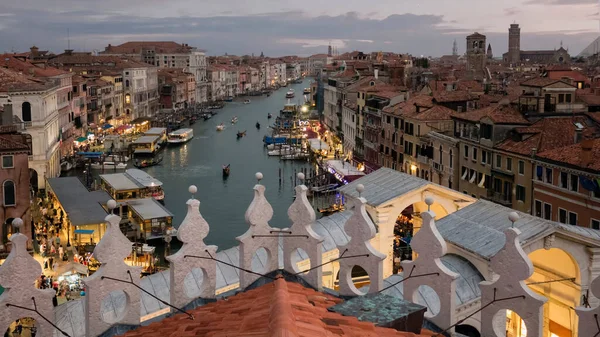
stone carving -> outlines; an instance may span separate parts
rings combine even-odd
[[[544,238],[544,249],[548,250],[552,248],[553,248],[555,240],[555,235],[553,234],[550,235]]]
[[[182,307],[188,304],[194,298],[186,291],[186,287],[200,290],[197,296],[203,298],[214,298],[216,285],[216,261],[208,258],[216,258],[217,245],[208,246],[203,242],[209,232],[209,225],[202,216],[199,210],[200,202],[192,197],[187,202],[187,213],[178,230],[177,237],[183,244],[180,250],[176,253],[167,257],[167,259],[170,263],[170,304],[178,307]],[[196,186],[192,185],[188,190],[193,196],[197,191]],[[201,272],[201,279],[199,284],[196,273],[199,269]],[[191,257],[184,257],[187,255],[206,257],[208,259],[202,259]],[[186,281],[194,283],[190,285],[186,285]],[[192,277],[188,278],[191,272]]]
[[[577,307],[576,312],[579,317],[579,321],[578,336],[600,336],[600,305],[593,308]],[[600,277],[596,277],[592,282],[590,286],[590,291],[596,298],[600,298]]]
[[[267,253],[267,258],[263,270],[253,272],[263,274],[279,269],[278,252],[278,246],[279,240],[276,236],[279,231],[272,228],[268,223],[271,219],[273,215],[273,209],[265,197],[265,186],[257,184],[254,187],[254,197],[245,214],[246,221],[250,226],[247,232],[236,238],[240,242],[239,249],[239,254],[240,267],[247,270],[252,270],[252,262],[255,252],[261,248],[265,249]],[[240,270],[239,275],[241,289],[244,289],[261,276]],[[260,172],[255,174],[258,181],[262,179],[263,175]]]
[[[47,319],[54,321],[54,314],[52,300],[55,293],[52,289],[39,290],[35,286],[36,279],[40,278],[42,271],[41,265],[27,252],[27,236],[20,233],[24,223],[19,217],[13,220],[14,229],[20,232],[11,235],[12,248],[7,258],[0,268],[0,284],[5,290],[0,297],[0,331],[7,331],[10,324],[18,319],[28,317],[35,318],[38,337],[53,336],[54,327],[33,311],[27,310],[8,305],[15,305],[26,308],[37,309],[39,313]]]
[[[525,323],[529,336],[542,336],[543,328],[543,306],[547,299],[530,289],[524,282],[534,273],[533,265],[521,247],[518,236],[521,232],[516,228],[508,228],[505,232],[505,245],[491,260],[491,267],[495,274],[493,280],[481,282],[480,286],[482,295],[481,301],[482,307],[498,299],[513,298],[495,302],[484,308],[481,313],[481,336],[504,336],[504,327],[494,327],[493,318],[500,310],[510,310],[518,314]],[[513,212],[508,216],[513,223],[518,220],[517,212]]]
[[[366,200],[359,196],[354,202],[354,208],[352,216],[348,219],[344,227],[345,232],[350,238],[349,242],[344,246],[338,247],[340,255],[353,257],[339,260],[340,269],[339,273],[340,295],[347,296],[351,296],[364,295],[364,292],[354,286],[351,275],[353,266],[360,266],[368,273],[370,280],[369,293],[375,293],[379,291],[383,288],[383,262],[385,255],[376,250],[369,241],[376,236],[375,226],[366,211]],[[359,194],[364,190],[364,186],[360,184],[356,187]]]
[[[455,282],[459,275],[453,272],[444,265],[440,259],[447,253],[447,246],[445,241],[437,229],[435,222],[435,215],[433,211],[421,212],[422,224],[420,230],[417,232],[411,242],[411,247],[419,256],[413,261],[406,261],[402,262],[403,268],[403,277],[430,274],[429,276],[410,278],[403,282],[405,300],[414,301],[413,297],[417,292],[420,285],[426,285],[432,288],[438,296],[440,301],[440,312],[430,319],[439,326],[448,327],[455,323],[456,303],[456,284]],[[426,197],[424,202],[429,206],[433,205],[434,200],[430,197]]]
[[[112,324],[106,322],[103,318],[101,309],[103,300],[113,291],[123,291],[125,295],[125,303],[118,303],[126,306],[120,317],[115,317],[116,323],[136,325],[140,323],[140,290],[134,284],[139,286],[141,267],[131,267],[124,262],[131,252],[132,243],[123,234],[119,227],[121,218],[110,213],[105,219],[106,223],[106,231],[94,250],[94,257],[102,263],[101,267],[92,275],[82,280],[86,287],[86,295],[83,300],[86,311],[86,336],[90,337],[99,335],[109,328]],[[116,206],[116,202],[110,199],[107,203],[107,208],[112,211]],[[121,282],[109,278],[125,281]],[[125,283],[132,282],[133,284]]]
[[[324,239],[313,230],[312,226],[316,219],[315,211],[307,199],[307,187],[302,184],[295,188],[296,194],[296,198],[288,210],[288,215],[293,224],[287,233],[283,234],[284,269],[291,273],[296,273],[300,271],[295,264],[299,261],[292,261],[295,250],[299,248],[305,251],[309,258],[311,268],[322,264],[322,243]],[[311,285],[317,289],[322,290],[322,268],[317,268],[310,271],[306,274],[299,274]],[[298,177],[302,182],[305,177],[303,173],[299,173]],[[293,237],[286,237],[286,235],[293,235]]]

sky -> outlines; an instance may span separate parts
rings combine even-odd
[[[599,0],[505,0],[501,1],[481,0],[302,0],[298,1],[248,0],[0,0],[0,52],[25,51],[34,44],[41,49],[59,53],[69,47],[77,51],[102,51],[109,44],[117,45],[127,41],[173,41],[187,44],[206,50],[209,55],[263,53],[268,56],[298,55],[303,56],[326,52],[329,44],[337,47],[340,53],[353,50],[409,53],[415,56],[439,56],[452,53],[453,40],[457,41],[459,53],[464,53],[466,36],[476,31],[486,35],[496,57],[507,51],[508,27],[513,22],[521,25],[521,50],[556,49],[562,44],[574,56],[599,36],[600,29]]]

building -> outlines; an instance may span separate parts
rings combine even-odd
[[[195,77],[193,74],[185,72],[181,69],[172,68],[170,69],[159,69],[158,74],[160,98],[160,103],[161,109],[165,109],[169,111],[177,111],[186,108],[195,104],[196,95],[195,91],[197,88],[195,81]]]
[[[31,153],[29,160],[29,167],[32,171],[31,180],[32,187],[35,191],[45,188],[45,179],[51,177],[58,177],[60,173],[60,140],[59,105],[63,110],[63,105],[69,106],[69,102],[58,102],[58,93],[62,86],[55,81],[30,77],[13,70],[0,67],[0,105],[4,106],[4,113],[12,112],[14,122],[20,131],[30,135],[32,140]]]
[[[322,71],[325,67],[333,62],[333,56],[326,54],[317,54],[311,55],[308,59],[308,72],[309,76],[318,76],[322,74]]]
[[[518,24],[511,24],[509,29],[508,42],[508,52],[503,54],[503,59],[505,63],[508,63],[514,66],[524,63],[534,63],[557,64],[569,64],[571,60],[568,50],[564,49],[561,41],[561,45],[559,49],[549,50],[542,50],[524,51],[520,49],[520,29]]]
[[[591,228],[596,230],[600,230],[600,188],[598,184],[600,177],[600,138],[594,139],[577,139],[575,144],[540,152],[534,157],[535,168],[533,180],[534,189],[533,194],[534,212],[536,216],[566,224]],[[582,137],[581,133],[575,137]],[[582,133],[583,129],[576,132]]]
[[[21,233],[26,235],[28,239],[28,248],[32,248],[31,241],[32,237],[31,214],[31,193],[29,176],[30,172],[28,164],[28,157],[31,153],[30,144],[32,138],[27,135],[18,133],[16,125],[0,125],[0,183],[2,184],[1,195],[2,207],[0,207],[0,217],[2,221],[2,226],[0,229],[0,236],[2,239],[0,253],[0,259],[5,259],[7,254],[11,249],[11,243],[9,239],[14,232],[12,221],[16,218],[21,218],[26,225],[22,229]],[[11,112],[9,108],[7,111],[0,111],[9,115],[2,116],[4,121],[5,117],[12,119]]]
[[[485,72],[487,60],[486,51],[485,52],[486,44],[486,36],[476,32],[466,37],[466,47],[467,69],[471,77],[479,79],[486,76]]]
[[[546,77],[539,77],[524,81],[520,85],[521,95],[518,100],[519,110],[526,116],[531,117],[535,116],[540,117],[545,116],[565,114],[582,113],[587,111],[587,105],[576,97],[577,86],[560,79],[554,79]]]

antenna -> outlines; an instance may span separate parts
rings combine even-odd
[[[71,49],[70,46],[70,30],[71,29],[67,28],[67,32],[68,48],[66,49],[70,50]]]

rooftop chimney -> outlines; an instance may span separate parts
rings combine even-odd
[[[581,161],[581,165],[582,167],[586,167],[590,165],[593,159],[592,156],[592,151],[594,144],[594,140],[592,139],[581,140],[581,148],[582,148],[580,157]]]
[[[582,135],[583,129],[581,128],[577,128],[575,129],[574,138],[574,143],[576,144],[581,142],[582,140]]]
[[[73,51],[72,49],[66,49],[65,52],[66,55],[72,55]]]
[[[537,148],[533,147],[535,148],[531,148],[531,155],[534,159],[536,157],[537,153]]]
[[[379,70],[378,69],[374,69],[374,75],[375,79],[378,79],[378,74]]]

